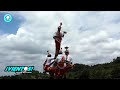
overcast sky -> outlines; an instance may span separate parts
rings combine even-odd
[[[111,61],[118,56],[120,56],[120,12],[118,11],[78,11],[26,11],[19,11],[3,12],[4,11],[0,12],[0,75],[7,75],[11,73],[8,73],[4,72],[4,70],[6,66],[15,65],[22,65],[35,66],[35,69],[40,71],[41,73],[43,68],[42,66],[47,54],[46,51],[49,50],[53,54],[54,54],[55,48],[53,37],[54,31],[55,33],[60,22],[62,22],[63,23],[62,28],[63,31],[67,31],[67,33],[63,39],[61,47],[62,46],[64,49],[64,46],[69,46],[70,54],[72,56],[73,60],[74,63],[87,64],[89,65],[94,64],[110,62]],[[7,15],[7,13],[11,14],[13,18],[11,22],[8,23],[4,22],[3,18],[6,13]]]

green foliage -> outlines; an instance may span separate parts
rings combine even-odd
[[[71,79],[117,79],[115,78],[120,79],[120,57],[115,58],[117,59],[113,59],[113,61],[109,63],[99,64],[91,66],[86,65],[82,64],[75,64],[74,68],[69,72],[67,78],[69,79],[73,78]]]
[[[113,68],[111,75],[112,73],[112,78],[116,79],[120,78],[120,67],[114,67],[114,70]]]
[[[49,76],[46,74],[40,73],[39,71],[33,70],[32,73],[22,73],[18,75],[6,76],[1,76],[0,79],[49,79]]]
[[[113,61],[109,63],[99,64],[98,64],[91,66],[86,65],[82,64],[77,64],[79,63],[74,64],[73,70],[72,68],[66,75],[66,78],[69,79],[120,79],[120,57],[115,58],[117,59],[113,59]],[[49,79],[49,75],[47,74],[42,73],[38,71],[34,70],[34,71],[31,72],[33,73],[19,74],[21,75],[7,76],[1,76],[0,79]]]

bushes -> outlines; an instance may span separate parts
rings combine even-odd
[[[113,62],[102,64],[98,64],[93,66],[83,65],[85,64],[80,64],[76,63],[73,68],[73,69],[70,70],[70,72],[68,72],[66,78],[69,79],[120,79],[120,59],[118,56],[117,58],[113,60]],[[41,73],[38,71],[35,70],[31,73],[27,74],[23,74],[12,76],[1,76],[0,79],[49,79],[49,76],[47,74]]]
[[[77,79],[75,78],[84,79],[117,79],[115,78],[120,79],[120,59],[118,56],[117,58],[113,60],[113,62],[101,64],[99,64],[91,66],[86,65],[82,64],[75,64],[75,67],[68,73],[71,73],[71,75],[68,76],[68,79],[71,78]],[[73,72],[75,74],[72,74]]]

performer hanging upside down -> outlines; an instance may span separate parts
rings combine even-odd
[[[54,56],[53,58],[52,56],[49,52],[48,50],[47,52],[48,54],[46,59],[43,65],[43,67],[45,71],[43,72],[49,72],[51,67],[52,60],[54,60]]]
[[[56,34],[53,36],[53,37],[55,41],[55,45],[56,49],[55,52],[55,56],[54,58],[55,60],[58,55],[61,45],[62,37],[64,37],[64,34],[68,33],[66,32],[61,32],[61,29],[62,23],[61,21],[59,28],[58,26],[58,31],[54,33]]]
[[[66,67],[66,69],[67,69],[71,68],[73,63],[72,60],[71,56],[70,56],[68,48],[70,48],[66,46],[65,49],[66,49],[65,54]]]

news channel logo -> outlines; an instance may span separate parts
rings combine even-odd
[[[20,72],[24,73],[31,72],[34,70],[34,66],[7,66],[4,71],[7,72]]]
[[[5,14],[4,17],[4,21],[7,22],[11,22],[12,20],[12,15],[10,14]]]

